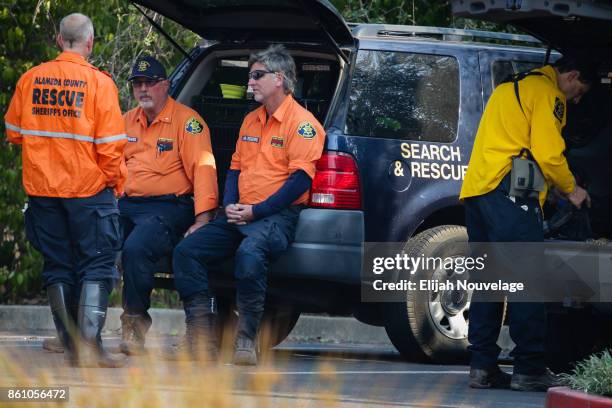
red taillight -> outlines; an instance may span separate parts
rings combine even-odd
[[[312,183],[309,205],[313,207],[331,208],[338,209],[361,209],[361,194],[358,169],[354,158],[349,154],[337,152],[324,152],[316,165],[316,172],[315,177]]]

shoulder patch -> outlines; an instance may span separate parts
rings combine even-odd
[[[562,123],[563,119],[565,111],[565,105],[558,96],[557,98],[556,96],[555,101],[554,109],[553,113],[556,118]]]
[[[192,118],[188,119],[185,125],[185,130],[190,133],[195,134],[201,133],[203,130],[203,125],[194,117],[190,117]]]
[[[307,122],[303,122],[298,126],[297,133],[298,135],[306,139],[311,139],[315,137],[317,133],[315,128],[311,123],[306,121]]]

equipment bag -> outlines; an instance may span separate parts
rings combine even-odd
[[[512,163],[510,184],[509,195],[526,198],[533,198],[538,199],[539,193],[545,190],[545,179],[537,163],[528,148],[522,148],[518,155],[512,157]],[[541,76],[545,75],[539,72],[530,71],[517,74],[512,79],[513,84],[516,97],[521,110],[525,115],[519,95],[519,81],[528,76]]]

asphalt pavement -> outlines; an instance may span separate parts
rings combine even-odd
[[[64,364],[62,355],[44,351],[41,346],[43,338],[51,337],[52,333],[0,332],[0,387],[31,386],[69,387],[69,402],[56,406],[117,407],[314,407],[520,407],[544,407],[545,393],[524,393],[505,390],[474,390],[467,387],[468,367],[463,365],[445,365],[417,364],[403,361],[390,344],[321,343],[315,340],[305,341],[286,341],[264,355],[259,367],[237,367],[230,364],[231,351],[225,351],[219,364],[166,362],[158,358],[161,348],[177,340],[177,336],[149,336],[147,344],[148,356],[130,357],[127,367],[120,369],[90,369],[69,367]],[[111,335],[103,339],[110,350],[117,346],[119,337]],[[38,406],[20,402],[13,405],[17,407]]]

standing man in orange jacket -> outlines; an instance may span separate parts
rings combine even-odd
[[[111,78],[87,62],[93,46],[93,24],[87,16],[75,12],[61,19],[57,42],[62,51],[57,58],[30,69],[19,80],[5,117],[5,124],[8,141],[22,146],[23,184],[29,198],[25,215],[26,237],[44,257],[43,277],[58,335],[66,351],[65,357],[69,363],[84,366],[118,367],[124,365],[125,357],[104,352],[100,337],[105,321],[109,293],[118,277],[114,259],[121,244],[118,207],[115,195],[121,191],[127,173],[121,163],[126,137],[118,100],[117,88]],[[77,345],[75,332],[78,325],[80,341]]]
[[[155,263],[162,257],[171,255],[173,248],[187,231],[186,236],[207,223],[218,204],[217,176],[208,127],[198,113],[168,96],[169,85],[163,65],[153,57],[146,56],[136,60],[129,78],[138,107],[128,112],[124,116],[128,139],[125,153],[128,175],[124,196],[120,200],[121,219],[125,238],[122,254],[122,262],[124,282],[123,290],[122,339],[119,349],[127,355],[144,353],[145,334],[152,323],[149,311]]]

